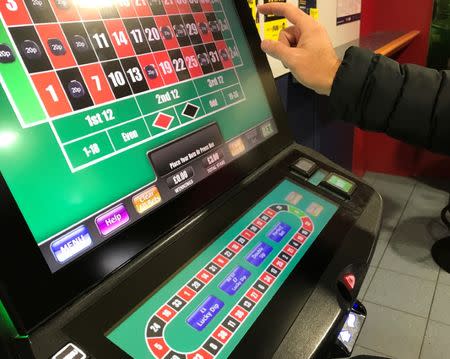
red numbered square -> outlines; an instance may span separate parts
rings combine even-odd
[[[116,4],[116,8],[118,11],[121,18],[130,18],[137,17],[135,10],[132,4],[132,0],[127,0],[129,1],[117,1]]]
[[[184,287],[182,290],[177,293],[177,295],[186,301],[190,301],[196,294],[197,293],[188,287]]]
[[[105,26],[108,32],[110,38],[118,57],[121,58],[134,56],[135,54],[131,41],[123,23],[121,19],[105,20],[104,22]]]
[[[166,16],[158,16],[154,18],[164,44],[166,49],[171,50],[169,49],[174,49],[179,47],[179,45],[172,27],[172,25],[168,17]]]
[[[96,105],[112,101],[115,99],[114,95],[107,80],[102,68],[100,64],[93,64],[80,67],[80,70],[83,76],[85,82],[89,90],[89,92]]]
[[[68,5],[67,7],[61,7],[57,5],[58,1],[58,0],[54,1],[49,1],[50,4],[59,22],[63,22],[78,21],[80,20],[80,17],[76,9],[70,1],[67,1]],[[61,3],[64,1],[60,1]]]
[[[293,239],[298,242],[302,244],[304,244],[306,240],[306,237],[299,233],[297,233],[295,234]]]
[[[213,277],[213,275],[207,271],[203,269],[197,274],[196,278],[200,280],[206,284],[210,282]]]
[[[65,93],[55,72],[49,72],[45,73],[37,74],[31,76],[36,89],[46,109],[49,116],[54,117],[68,113],[72,111],[71,107]]]
[[[272,264],[279,269],[282,270],[286,267],[286,262],[278,258],[277,259],[276,258]]]
[[[257,303],[261,298],[262,297],[262,293],[257,290],[253,288],[252,288],[246,293],[246,297],[253,301]]]
[[[165,84],[160,72],[159,73],[158,65],[153,55],[154,54],[145,54],[147,55],[138,56],[138,60],[140,64],[148,85],[151,89],[155,89],[164,86]]]
[[[257,219],[252,223],[255,225],[259,228],[261,229],[262,228],[266,225],[266,222],[258,218],[259,219]]]
[[[213,12],[214,10],[212,3],[213,0],[200,0],[200,3],[203,10],[203,12]]]
[[[283,250],[288,254],[292,256],[297,252],[297,249],[289,245],[286,245],[284,249]]]
[[[245,229],[247,230],[244,230],[241,234],[243,237],[249,240],[253,238],[255,235],[254,233],[249,230]]]
[[[166,51],[160,51],[162,52],[157,52],[153,54],[157,67],[158,72],[162,77],[165,85],[173,84],[178,82],[178,78],[172,64],[170,57]]]
[[[268,273],[263,273],[261,277],[260,276],[260,280],[269,285],[270,285],[275,281],[275,277],[272,275]]]
[[[192,78],[198,77],[203,75],[203,72],[199,63],[197,56],[193,47],[182,47],[181,50],[185,61],[186,67],[187,67],[191,77]]]
[[[207,43],[215,41],[212,33],[207,19],[204,13],[194,13],[193,15],[198,28],[202,39],[203,43]]]
[[[166,14],[170,15],[179,14],[179,8],[181,5],[176,4],[181,2],[183,1],[177,0],[165,0],[167,1],[163,1]]]
[[[169,348],[164,338],[148,338],[147,341],[149,347],[152,352],[155,356],[157,358],[162,358],[166,355],[169,350]]]
[[[58,69],[76,66],[76,62],[69,45],[59,25],[55,24],[50,24],[48,25],[37,25],[36,29],[40,37],[42,43],[45,47],[48,55],[51,61],[54,68]]]
[[[192,12],[189,3],[193,0],[175,0],[177,1],[177,5],[179,13],[184,14],[188,14]]]
[[[135,11],[138,17],[152,16],[153,15],[151,10],[146,1],[144,0],[129,0],[131,1]]]
[[[5,22],[7,26],[33,24],[27,10],[25,4],[23,0],[8,0],[0,2],[0,12],[3,17]]]
[[[176,311],[167,305],[165,305],[156,313],[158,317],[159,317],[165,321],[168,322],[176,315]]]
[[[232,334],[231,332],[222,326],[219,326],[214,332],[212,336],[220,342],[224,344],[231,338]]]
[[[213,262],[221,267],[223,267],[227,264],[229,260],[223,256],[221,255],[219,255],[213,259]]]
[[[218,41],[215,43],[220,58],[224,68],[229,68],[233,67],[233,64],[230,52],[227,45],[226,45],[225,41]]]
[[[247,316],[248,314],[248,312],[239,306],[237,306],[231,311],[230,315],[234,318],[240,322],[243,322]]]
[[[242,249],[242,245],[234,241],[232,242],[226,247],[235,253],[237,253]]]
[[[275,216],[276,212],[269,208],[268,208],[264,211],[264,215],[265,214],[270,217],[271,217],[271,218]]]
[[[97,7],[92,6],[90,7],[81,5],[83,4],[78,4],[77,10],[78,9],[79,14],[83,20],[100,20],[101,16],[99,12]]]
[[[203,349],[199,349],[199,350],[193,353],[187,354],[187,359],[213,359],[214,357],[209,353]]]

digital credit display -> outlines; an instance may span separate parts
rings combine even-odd
[[[274,135],[277,130],[243,30],[232,1],[207,0],[171,1],[149,0],[9,0],[0,2],[0,165],[1,171],[50,269],[56,271],[231,162]]]

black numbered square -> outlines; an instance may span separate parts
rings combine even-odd
[[[15,61],[15,57],[13,52],[9,45],[4,44],[0,44],[0,63],[6,64],[8,63],[12,63]]]
[[[78,110],[89,107],[94,105],[83,78],[78,68],[69,69],[57,71],[57,73],[61,83],[74,110]]]
[[[169,16],[170,21],[172,25],[172,27],[180,47],[188,46],[192,44],[191,43],[186,29],[183,21],[180,15],[171,15],[173,16]]]
[[[99,7],[99,11],[103,19],[111,19],[120,18],[120,17],[119,13],[114,4],[112,1],[110,5],[108,2],[108,6],[101,6]]]
[[[50,4],[48,0],[24,0],[27,8],[29,12],[34,23],[51,23],[57,21]]]
[[[202,12],[203,10],[202,8],[199,0],[189,0],[190,5],[192,12]]]
[[[161,34],[155,21],[152,17],[139,18],[148,43],[152,51],[155,52],[165,50],[165,46],[161,37]]]
[[[187,302],[178,296],[176,296],[172,298],[168,303],[169,306],[178,312],[187,304]]]
[[[289,210],[287,205],[275,205],[270,207],[270,208],[276,212],[285,211]]]
[[[51,70],[52,66],[38,35],[34,27],[32,26],[28,26],[24,27],[14,27],[9,29],[23,60],[28,72],[32,73]]]
[[[271,265],[267,270],[267,272],[276,277],[278,277],[278,276],[280,273],[281,272],[280,269],[276,268],[275,266]]]
[[[96,62],[98,61],[96,54],[91,44],[87,33],[86,32],[82,23],[65,23],[60,25],[61,26],[66,37],[77,62],[80,65]]]
[[[147,0],[150,7],[152,11],[153,15],[164,15],[166,14],[164,6],[162,0]]]
[[[235,253],[228,249],[224,249],[226,250],[223,250],[220,254],[229,259],[232,259],[235,255]]]
[[[263,220],[264,222],[268,222],[270,221],[270,217],[265,214],[263,214],[259,216],[259,219]]]
[[[208,74],[214,72],[211,62],[205,47],[204,45],[197,45],[193,47],[196,53],[198,61],[201,67],[204,74]]]
[[[287,262],[289,262],[291,259],[293,257],[288,254],[283,252],[282,252],[277,256]]]
[[[86,22],[85,27],[89,35],[92,44],[99,60],[102,61],[111,60],[117,58],[113,45],[110,39],[107,31],[102,21],[94,21],[92,22]]]
[[[63,56],[65,55],[67,51],[63,43],[60,39],[56,38],[50,38],[52,39],[48,39],[47,44],[48,42],[48,46],[51,52],[54,56]]]
[[[240,306],[246,310],[250,312],[253,308],[255,305],[255,303],[247,298],[243,298],[239,303]]]
[[[202,43],[202,39],[200,33],[199,34],[199,29],[192,14],[186,14],[181,16],[184,23],[186,31],[189,37],[191,42],[193,45]]]
[[[223,36],[221,30],[221,26],[214,13],[207,13],[206,16],[210,30],[213,35],[213,37],[215,41],[219,40],[223,40]]]
[[[190,281],[187,286],[196,292],[202,291],[201,290],[205,285],[204,283],[196,279],[194,279]]]
[[[164,358],[165,359],[185,359],[186,357],[186,355],[184,354],[178,353],[174,351],[170,351]]]
[[[54,0],[56,7],[62,10],[69,10],[73,5],[72,0]]]
[[[230,316],[228,316],[222,323],[223,326],[230,331],[233,332],[237,329],[240,323],[232,317]]]
[[[289,242],[289,246],[290,245],[295,248],[297,248],[297,249],[301,247],[301,243],[300,243],[296,241],[292,240]]]
[[[162,337],[163,331],[166,324],[163,320],[156,316],[153,316],[149,322],[147,326],[146,336],[149,338],[160,337]]]
[[[115,60],[112,61],[101,63],[105,74],[116,98],[117,99],[132,95],[132,91],[129,85],[125,74],[123,71],[119,61]]]
[[[252,286],[256,289],[262,293],[265,293],[267,291],[268,287],[268,285],[263,282],[259,280]]]
[[[129,83],[132,89],[135,94],[150,90],[145,79],[138,60],[134,57],[129,57],[131,58],[121,59],[122,66],[126,74]]]
[[[246,228],[256,234],[257,233],[260,231],[260,228],[253,224],[252,224]]]
[[[180,81],[182,81],[190,79],[190,74],[188,70],[183,56],[181,52],[181,50],[177,49],[176,50],[172,50],[168,51],[169,56],[176,73],[179,80]]]
[[[216,274],[222,269],[214,263],[210,262],[206,268],[206,270],[213,274]]]
[[[219,352],[223,345],[220,342],[213,338],[209,338],[203,346],[203,348],[213,355],[215,355]]]
[[[213,43],[204,44],[210,58],[211,63],[215,71],[219,71],[224,69],[224,67],[222,63],[217,49],[214,43]]]
[[[245,237],[241,236],[240,236],[236,238],[235,241],[243,246],[245,246],[248,242],[248,241]]]
[[[302,229],[298,232],[301,234],[306,237],[308,237],[310,234],[310,232],[304,229]]]
[[[150,48],[145,37],[144,32],[138,19],[134,18],[132,19],[124,19],[122,20],[124,24],[132,43],[134,49],[137,54],[150,53]]]

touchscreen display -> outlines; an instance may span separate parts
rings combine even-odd
[[[206,0],[9,0],[0,2],[0,169],[50,269],[54,272],[193,186],[274,135],[277,130],[239,18],[232,1]]]
[[[106,334],[107,338],[135,359],[153,358],[194,359],[228,358],[296,266],[338,210],[338,206],[289,181],[284,180],[177,274],[124,318]]]

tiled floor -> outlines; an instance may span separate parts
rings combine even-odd
[[[440,212],[448,202],[449,194],[443,188],[450,189],[450,181],[430,184],[420,180],[372,173],[367,173],[365,178],[384,198],[384,215],[382,229],[369,271],[360,294],[360,298],[368,310],[368,316],[355,348],[354,356],[364,354],[375,355],[397,359],[443,359],[450,358],[450,274],[443,271],[435,264],[430,254],[430,250],[433,242],[450,234],[440,220]]]

